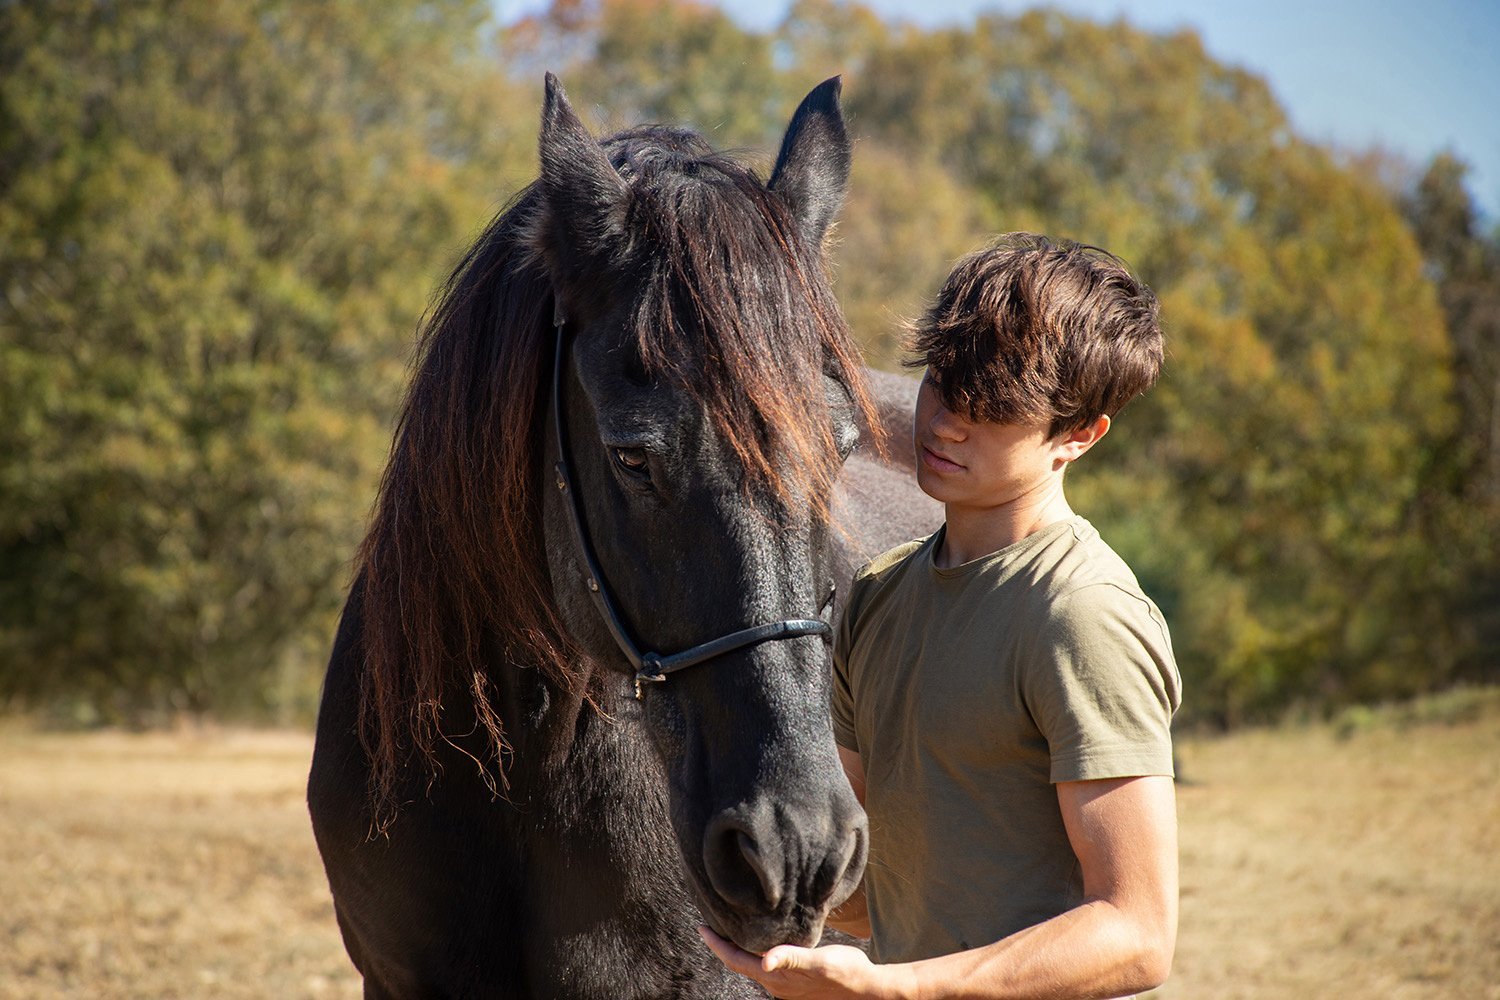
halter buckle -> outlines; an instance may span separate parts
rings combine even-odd
[[[661,670],[659,657],[653,653],[648,653],[642,660],[641,666],[634,676],[634,696],[637,701],[643,700],[643,685],[665,682],[666,674]]]

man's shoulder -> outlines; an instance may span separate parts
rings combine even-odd
[[[1065,531],[1040,554],[1028,580],[1028,614],[1040,629],[1053,628],[1071,621],[1106,617],[1149,618],[1165,629],[1161,612],[1145,592],[1128,564],[1085,518],[1075,516]]]
[[[1075,516],[1056,544],[1050,546],[1043,560],[1044,568],[1035,581],[1042,596],[1048,604],[1103,586],[1141,595],[1141,587],[1134,573],[1126,562],[1101,536],[1091,523],[1084,518]],[[1091,597],[1101,597],[1105,591],[1096,591]]]
[[[1084,518],[1077,518],[1068,544],[1062,547],[1054,564],[1035,591],[1041,634],[1055,637],[1059,635],[1074,636],[1081,632],[1092,632],[1111,627],[1111,623],[1134,623],[1131,629],[1146,632],[1170,651],[1170,635],[1164,616],[1153,600],[1145,593],[1131,568]]]
[[[909,567],[933,536],[928,536],[902,543],[882,553],[862,566],[854,575],[846,606],[846,614],[856,617],[883,591]]]
[[[854,582],[857,587],[867,581],[877,582],[887,577],[920,550],[931,536],[930,535],[904,542],[885,551],[862,566],[854,575]]]
[[[1055,719],[1072,716],[1077,705],[1087,706],[1091,726],[1102,718],[1124,712],[1122,717],[1155,719],[1161,734],[1181,700],[1181,678],[1174,657],[1169,629],[1161,611],[1142,589],[1126,562],[1081,518],[1077,519],[1069,545],[1060,545],[1056,567],[1033,592],[1036,602],[1028,676],[1024,684],[1032,711],[1046,715],[1052,705]],[[1108,775],[1091,771],[1053,768],[1053,780],[1084,780]],[[1151,767],[1168,769],[1131,771],[1136,774],[1170,773],[1169,762],[1154,759]]]

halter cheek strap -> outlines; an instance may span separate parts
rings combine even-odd
[[[552,389],[552,414],[559,455],[555,468],[557,489],[564,494],[572,537],[587,574],[586,588],[595,606],[617,645],[635,671],[634,688],[636,700],[643,699],[643,685],[664,682],[669,675],[719,656],[765,642],[831,633],[830,626],[822,620],[796,618],[756,625],[719,637],[670,655],[641,651],[626,627],[604,578],[590,542],[581,504],[569,472],[569,452],[561,405],[563,368],[565,349],[565,318],[559,305],[553,318],[556,334]],[[831,591],[825,609],[833,602]]]

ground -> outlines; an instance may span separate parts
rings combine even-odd
[[[1217,737],[1181,737],[1182,922],[1175,970],[1159,999],[1365,996],[1388,998],[1500,998],[1500,690],[1461,693],[1399,709],[1349,713],[1333,723],[1294,725]],[[13,722],[0,732],[0,998],[357,997],[358,981],[342,950],[301,796],[312,741],[305,733],[198,730],[148,734],[39,732]]]

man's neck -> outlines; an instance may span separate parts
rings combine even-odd
[[[942,546],[935,556],[935,563],[942,568],[951,568],[997,552],[1049,526],[1071,517],[1073,513],[1067,501],[1060,478],[1046,490],[1033,495],[1024,495],[1004,504],[991,507],[980,507],[953,503],[945,504],[946,527]]]

